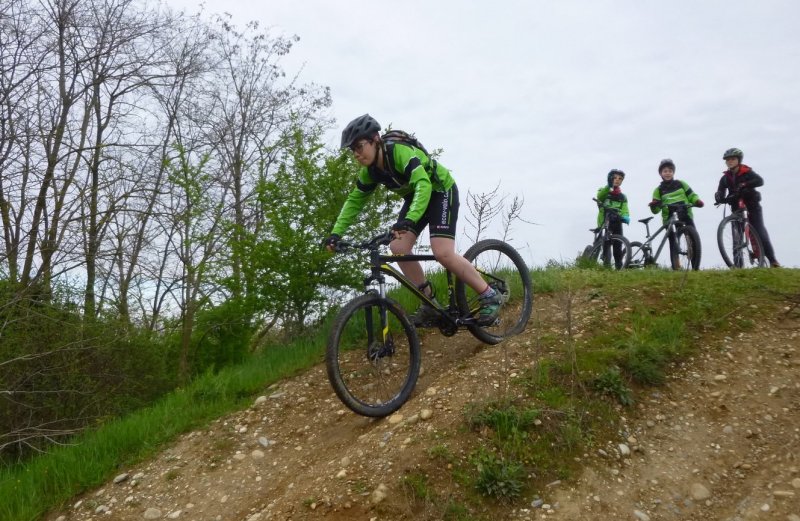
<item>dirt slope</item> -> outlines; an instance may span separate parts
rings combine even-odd
[[[464,404],[510,391],[507,382],[547,353],[538,347],[541,332],[564,333],[561,305],[550,297],[536,297],[536,316],[527,332],[500,347],[485,347],[465,333],[447,339],[434,332],[424,339],[423,374],[414,397],[395,417],[372,421],[350,413],[335,398],[321,366],[270,389],[248,409],[217,420],[206,429],[186,434],[153,460],[133,468],[122,468],[116,481],[75,499],[72,505],[50,515],[47,520],[102,520],[182,519],[200,521],[288,519],[363,520],[437,519],[441,510],[414,500],[400,482],[403,474],[442,465],[429,454],[444,436],[458,436]],[[601,440],[580,460],[584,470],[577,478],[548,485],[537,498],[527,497],[512,506],[497,505],[475,515],[480,519],[645,520],[739,520],[760,519],[800,521],[800,321],[797,314],[779,306],[770,312],[773,318],[734,338],[700,338],[701,354],[678,369],[668,384],[641,398],[615,439]],[[442,498],[459,489],[445,468],[433,475],[431,485]],[[578,298],[572,317],[576,325],[601,302]]]

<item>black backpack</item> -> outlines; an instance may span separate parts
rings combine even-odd
[[[401,130],[388,130],[382,137],[383,142],[388,146],[398,143],[414,147],[421,150],[430,158],[430,154],[414,135]]]

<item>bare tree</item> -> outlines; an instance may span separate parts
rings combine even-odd
[[[331,105],[329,90],[298,86],[295,78],[287,80],[279,61],[289,52],[298,38],[273,37],[260,29],[258,22],[251,22],[241,32],[231,24],[228,16],[216,18],[213,26],[215,63],[210,80],[210,110],[194,112],[210,116],[197,124],[206,129],[206,139],[219,163],[221,182],[231,187],[232,196],[229,220],[233,223],[231,240],[235,243],[241,241],[244,229],[260,226],[259,211],[254,196],[256,185],[266,180],[291,128],[301,126],[314,119],[321,108]],[[235,297],[242,290],[252,289],[252,281],[243,276],[243,261],[234,247],[230,261]]]
[[[90,38],[97,43],[95,52],[86,69],[85,83],[91,86],[88,101],[92,116],[92,142],[84,154],[87,168],[81,227],[85,257],[86,287],[83,312],[89,317],[94,316],[96,308],[95,287],[97,280],[97,259],[104,236],[112,220],[123,209],[132,192],[142,188],[135,177],[138,172],[129,172],[134,175],[129,177],[124,161],[126,149],[134,144],[125,141],[131,134],[126,118],[139,114],[143,108],[140,103],[142,91],[156,81],[160,81],[165,72],[159,67],[164,58],[161,49],[162,41],[157,37],[170,23],[170,19],[154,13],[135,9],[133,0],[111,0],[100,10],[96,10]]]
[[[19,260],[27,202],[25,195],[28,182],[29,162],[32,134],[25,101],[32,95],[36,86],[36,77],[41,69],[43,57],[37,50],[36,42],[42,37],[42,27],[34,22],[34,14],[23,0],[10,0],[0,5],[0,218],[2,222],[5,270],[8,280],[15,284],[19,278]]]

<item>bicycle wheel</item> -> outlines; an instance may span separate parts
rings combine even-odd
[[[638,241],[630,242],[630,259],[628,263],[627,268],[644,268],[647,264],[647,256],[645,250],[642,248],[643,244]]]
[[[760,236],[754,227],[753,228],[748,221],[745,226],[745,231],[744,235],[746,243],[746,249],[745,260],[748,261],[749,267],[766,267],[767,263],[767,260],[764,254],[763,245]]]
[[[583,250],[580,256],[580,261],[588,263],[593,261],[597,261],[596,253],[594,248],[594,244],[588,244]]]
[[[622,235],[616,234],[611,234],[606,242],[595,245],[591,255],[595,259],[599,259],[603,266],[612,269],[625,269],[631,261],[631,245],[627,238]],[[619,259],[614,252],[615,248],[619,248]]]
[[[337,396],[348,408],[361,415],[372,417],[383,417],[395,412],[408,400],[416,384],[420,368],[420,348],[418,336],[406,313],[397,303],[373,293],[368,293],[354,299],[344,306],[337,316],[328,340],[326,354],[326,363],[328,378]]]
[[[730,215],[721,221],[717,231],[717,240],[721,255],[727,266],[733,268],[749,268],[762,267],[766,265],[761,241],[756,230],[749,226],[743,219],[736,215]]]
[[[693,226],[685,225],[676,229],[676,233],[675,242],[677,247],[675,252],[671,252],[671,260],[673,270],[699,270],[701,255],[701,245],[699,236],[696,230]]]
[[[524,329],[531,315],[533,303],[533,290],[529,269],[517,251],[511,245],[499,240],[490,239],[477,242],[463,256],[473,264],[484,280],[503,296],[503,303],[497,319],[494,324],[482,327],[475,324],[467,325],[468,330],[477,338],[486,344],[497,344],[505,338],[521,333]],[[462,316],[476,316],[479,308],[478,294],[458,278],[455,287],[457,303]]]

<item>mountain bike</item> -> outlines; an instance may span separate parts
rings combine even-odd
[[[729,216],[724,216],[717,229],[717,242],[722,257],[727,266],[733,268],[752,268],[765,267],[766,263],[761,240],[755,228],[752,227],[749,221],[747,209],[742,197],[737,193],[733,193],[723,200],[714,205],[736,205],[736,209]]]
[[[438,319],[434,325],[447,337],[464,328],[484,343],[495,344],[524,330],[532,312],[533,292],[529,269],[517,251],[507,243],[492,239],[479,241],[465,252],[464,257],[473,264],[486,282],[502,296],[502,304],[496,320],[485,327],[478,324],[479,301],[477,293],[446,270],[448,304],[445,308],[432,297],[427,295],[390,263],[409,261],[436,261],[432,254],[388,255],[381,253],[381,247],[390,244],[394,235],[390,230],[361,243],[338,242],[337,252],[362,250],[368,253],[370,274],[364,280],[364,292],[343,306],[336,317],[328,339],[325,359],[328,378],[337,396],[349,408],[362,416],[383,417],[395,412],[409,399],[418,379],[421,361],[420,343],[417,331],[408,314],[398,303],[387,295],[387,278],[391,278],[407,289],[418,299],[437,310]]]
[[[631,251],[631,259],[628,265],[629,268],[641,268],[657,265],[658,259],[665,245],[672,236],[675,246],[670,255],[670,267],[675,270],[699,269],[701,254],[701,244],[699,235],[693,226],[685,224],[681,219],[691,205],[681,202],[667,205],[669,212],[669,219],[651,235],[649,228],[649,223],[654,217],[650,217],[638,220],[646,227],[646,238],[644,242],[634,241],[630,243]],[[654,255],[653,250],[654,240],[663,232],[665,232]]]
[[[620,234],[615,234],[610,231],[610,224],[621,219],[618,208],[603,206],[601,202],[594,198],[593,199],[599,206],[604,208],[604,222],[600,227],[590,229],[594,234],[593,243],[585,247],[581,255],[583,260],[597,262],[599,258],[605,267],[617,269],[624,269],[630,261],[631,245],[626,237]]]

